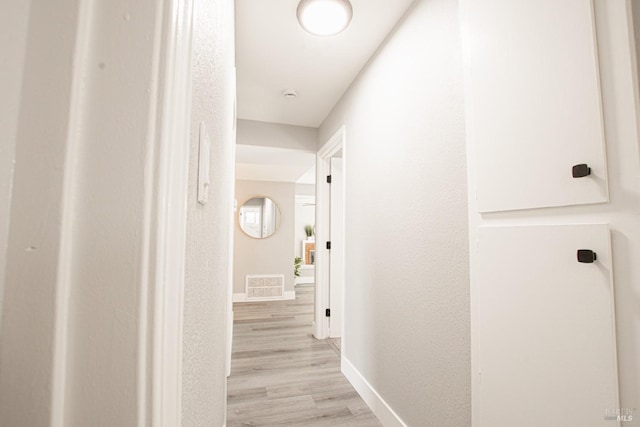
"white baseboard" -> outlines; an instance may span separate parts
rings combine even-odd
[[[268,301],[291,300],[295,300],[295,291],[285,291],[283,297],[275,298],[255,298],[247,299],[245,293],[233,293],[233,302],[255,302]]]
[[[388,427],[408,427],[354,366],[343,356],[341,358],[341,371],[376,416],[383,426]]]

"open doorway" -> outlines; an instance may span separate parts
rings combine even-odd
[[[344,315],[344,298],[345,284],[344,280],[345,258],[344,220],[345,210],[344,183],[345,157],[345,128],[343,127],[330,138],[318,152],[316,168],[317,172],[316,184],[317,206],[316,212],[317,238],[317,244],[321,247],[316,256],[316,288],[314,330],[314,336],[319,339],[329,338],[342,353],[343,343]]]
[[[304,277],[313,283],[313,267],[311,263],[294,268],[296,259],[303,258],[303,245],[313,239],[305,234],[305,227],[313,228],[315,217],[315,152],[310,150],[299,150],[286,147],[260,146],[256,143],[271,143],[264,140],[265,124],[239,122],[239,139],[236,149],[236,177],[235,194],[237,209],[234,227],[234,271],[233,302],[288,299],[295,299],[295,284]],[[315,145],[315,133],[296,127],[284,125],[268,125],[269,129],[280,134],[302,131],[301,141],[303,136]],[[265,229],[267,217],[261,215],[263,201],[267,201],[275,213],[269,217],[275,220]],[[273,276],[279,276],[281,280],[275,280]]]
[[[295,224],[295,239],[294,243],[295,257],[295,289],[307,288],[313,295],[313,288],[315,284],[315,255],[316,251],[315,232],[315,165],[313,171],[313,183],[296,183]]]

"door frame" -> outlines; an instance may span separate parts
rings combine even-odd
[[[330,304],[329,296],[330,286],[330,261],[329,252],[323,247],[330,238],[330,188],[325,178],[330,174],[330,159],[341,150],[343,150],[343,176],[345,175],[346,165],[346,126],[342,125],[327,141],[318,151],[316,157],[316,242],[317,246],[315,257],[315,290],[313,332],[314,337],[318,339],[326,339],[329,335],[329,318],[325,316],[325,310]]]
[[[157,116],[156,116],[158,151],[155,161],[157,179],[153,193],[151,227],[151,255],[150,272],[152,289],[148,300],[149,324],[147,341],[152,346],[146,351],[143,336],[139,346],[146,356],[140,355],[140,389],[151,388],[146,394],[149,400],[140,406],[139,420],[141,424],[149,416],[146,425],[160,426],[181,426],[182,410],[182,384],[183,324],[186,248],[187,204],[190,144],[185,142],[191,140],[191,117],[193,12],[194,0],[165,0],[161,18],[162,37],[159,49],[161,77],[158,87]],[[143,382],[148,371],[152,374],[148,387]]]

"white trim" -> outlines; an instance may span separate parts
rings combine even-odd
[[[357,369],[343,355],[341,359],[341,370],[343,374],[376,416],[383,426],[388,427],[408,427],[398,415],[378,393]]]
[[[70,102],[69,119],[67,130],[67,144],[64,163],[65,167],[62,186],[61,228],[59,250],[53,337],[53,352],[51,396],[51,427],[63,427],[64,421],[67,369],[68,329],[69,324],[69,297],[72,272],[73,228],[75,221],[74,187],[77,181],[77,175],[79,136],[80,123],[83,116],[82,92],[84,81],[81,77],[88,63],[89,43],[91,32],[92,1],[80,1],[77,21],[78,27],[75,41]]]
[[[231,366],[233,343],[233,324],[234,320],[233,303],[234,269],[234,257],[230,255],[228,265],[228,271],[226,295],[227,303],[227,318],[226,357],[225,364],[227,377],[231,376]],[[230,198],[229,202],[232,213],[229,217],[228,229],[229,249],[229,254],[234,254],[235,237],[235,220],[237,208],[237,202],[235,198],[235,179],[231,179],[231,185]],[[231,76],[232,82],[228,89],[232,95],[228,97],[233,101],[232,110],[233,114],[232,127],[232,139],[234,148],[237,137],[237,70],[235,66]],[[228,164],[236,166],[236,150],[232,148],[229,152]],[[225,414],[225,424],[226,422],[226,412]],[[233,43],[235,44],[235,38]]]
[[[191,89],[191,53],[193,0],[158,0],[156,4],[152,81],[157,83],[152,89],[146,138],[144,216],[140,265],[141,269],[137,347],[137,426],[179,427],[181,423],[182,308],[186,233],[186,204],[189,151],[190,129]],[[64,423],[67,360],[68,300],[70,281],[74,211],[73,188],[77,180],[77,166],[78,122],[82,117],[81,92],[83,81],[80,77],[86,67],[92,20],[93,1],[79,2],[78,25],[74,58],[65,166],[65,173],[63,178],[60,253],[58,268],[54,328],[51,415],[51,426],[61,427]]]
[[[295,291],[284,291],[284,295],[282,297],[272,298],[247,298],[245,293],[233,293],[233,299],[232,297],[233,302],[259,302],[274,301],[291,300],[295,300]]]
[[[343,124],[334,134],[319,150],[316,157],[316,243],[321,248],[329,240],[330,222],[329,202],[330,190],[326,183],[326,177],[330,172],[330,159],[345,147],[346,128]],[[315,274],[315,318],[313,324],[313,336],[318,339],[324,339],[328,337],[329,331],[329,325],[328,318],[324,316],[325,308],[329,307],[329,258],[326,250],[315,250],[315,263],[316,267]]]
[[[180,426],[182,415],[182,363],[183,341],[182,331],[185,266],[189,149],[191,118],[191,65],[193,18],[193,0],[164,0],[162,13],[160,50],[158,110],[156,116],[158,154],[156,160],[156,179],[152,211],[155,216],[151,220],[154,226],[151,232],[153,266],[151,285],[154,291],[151,322],[152,352],[140,368],[142,379],[150,371],[147,365],[152,366],[151,394],[152,400],[140,410],[151,414],[151,422],[139,425],[166,426]]]
[[[151,290],[153,282],[156,277],[154,258],[157,247],[153,244],[161,244],[163,240],[153,241],[156,225],[155,218],[156,208],[154,199],[158,190],[157,184],[156,173],[162,172],[156,159],[156,139],[162,136],[161,128],[158,123],[162,121],[159,113],[162,109],[160,104],[163,93],[163,84],[159,83],[152,88],[149,110],[145,154],[144,178],[145,182],[144,201],[144,219],[143,223],[141,280],[138,301],[138,314],[137,371],[137,419],[138,425],[148,425],[149,415],[153,418],[154,402],[153,398],[154,384],[149,382],[148,374],[153,366],[152,362],[153,348],[149,338],[153,336],[152,321],[151,317],[156,311],[150,300]],[[162,72],[161,67],[165,44],[163,38],[165,27],[164,23],[165,5],[158,4],[156,9],[152,72],[151,81],[158,81]]]

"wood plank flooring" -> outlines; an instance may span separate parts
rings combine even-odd
[[[228,380],[228,427],[261,426],[314,426],[377,427],[381,425],[367,406],[340,372],[339,350],[327,341],[314,339],[311,334],[314,289],[312,285],[296,287],[296,300],[244,303],[234,303],[234,330],[231,375]]]
[[[328,343],[338,351],[339,354],[341,351],[341,338],[330,338],[328,341]]]

